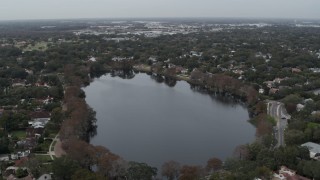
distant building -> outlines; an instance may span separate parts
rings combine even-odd
[[[301,71],[301,69],[297,68],[293,68],[291,69],[292,73],[300,73]]]
[[[262,88],[260,88],[259,91],[260,94],[264,94],[264,89]]]
[[[320,111],[314,111],[310,114],[313,115],[320,115]]]
[[[310,158],[318,160],[320,160],[320,145],[312,142],[308,142],[303,144],[300,146],[307,147],[309,149],[310,157]]]
[[[193,56],[199,57],[202,56],[202,52],[192,51],[190,51],[190,55]]]
[[[274,86],[274,82],[272,81],[266,81],[265,80],[264,85],[265,83],[268,88],[272,88]]]
[[[131,60],[134,58],[132,57],[114,57],[113,56],[112,61],[116,62],[120,62],[124,61]]]
[[[157,61],[157,57],[153,56],[150,56],[148,60],[152,62],[152,63],[156,63]]]
[[[278,93],[279,89],[275,88],[271,88],[269,91],[269,94],[274,94]]]
[[[320,68],[309,68],[309,70],[315,73],[320,73]]]
[[[306,107],[302,104],[297,104],[296,107],[296,109],[298,112],[304,109]]]
[[[88,61],[95,62],[97,61],[95,57],[91,56],[88,60]]]
[[[276,83],[280,84],[283,80],[288,80],[290,78],[287,77],[285,78],[276,78],[272,81],[275,83]]]

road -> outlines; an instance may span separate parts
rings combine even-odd
[[[291,117],[286,111],[284,104],[276,101],[269,101],[267,104],[267,110],[268,114],[274,118],[276,120],[277,124],[275,128],[277,143],[276,147],[285,146],[284,137],[284,132],[287,126],[288,122],[288,121]]]

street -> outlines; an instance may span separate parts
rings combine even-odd
[[[285,146],[284,137],[284,132],[286,128],[288,123],[287,120],[291,118],[291,116],[287,113],[283,103],[282,103],[275,101],[269,101],[267,104],[267,113],[276,120],[277,124],[275,130],[275,135],[277,140],[277,144],[276,147]]]

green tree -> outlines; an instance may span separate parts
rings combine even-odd
[[[153,167],[152,167],[144,163],[133,162],[129,162],[129,165],[127,178],[133,180],[149,180],[153,178],[153,177],[157,175],[157,168]]]
[[[28,176],[28,172],[27,169],[18,168],[16,171],[16,175],[18,178],[22,178]]]
[[[54,175],[55,179],[62,180],[66,180],[71,179],[72,175],[78,170],[80,169],[80,166],[74,161],[70,159],[66,156],[63,156],[63,157],[55,159],[52,163],[52,168]]]
[[[71,180],[107,180],[107,178],[105,178],[86,169],[80,169],[76,171],[75,172],[71,177]]]

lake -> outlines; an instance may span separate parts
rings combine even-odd
[[[228,157],[231,157],[236,146],[254,141],[255,137],[255,128],[248,122],[249,116],[246,107],[229,98],[217,96],[192,89],[190,85],[186,82],[182,81],[167,83],[162,83],[151,76],[143,73],[134,74],[128,79],[117,77],[113,77],[109,74],[96,79],[88,86],[84,90],[86,94],[86,101],[97,113],[97,135],[91,139],[91,144],[104,146],[125,159],[131,161],[144,162],[159,168],[165,161],[174,160],[182,164],[199,165],[205,166],[208,159],[212,157],[217,157],[223,160]]]

